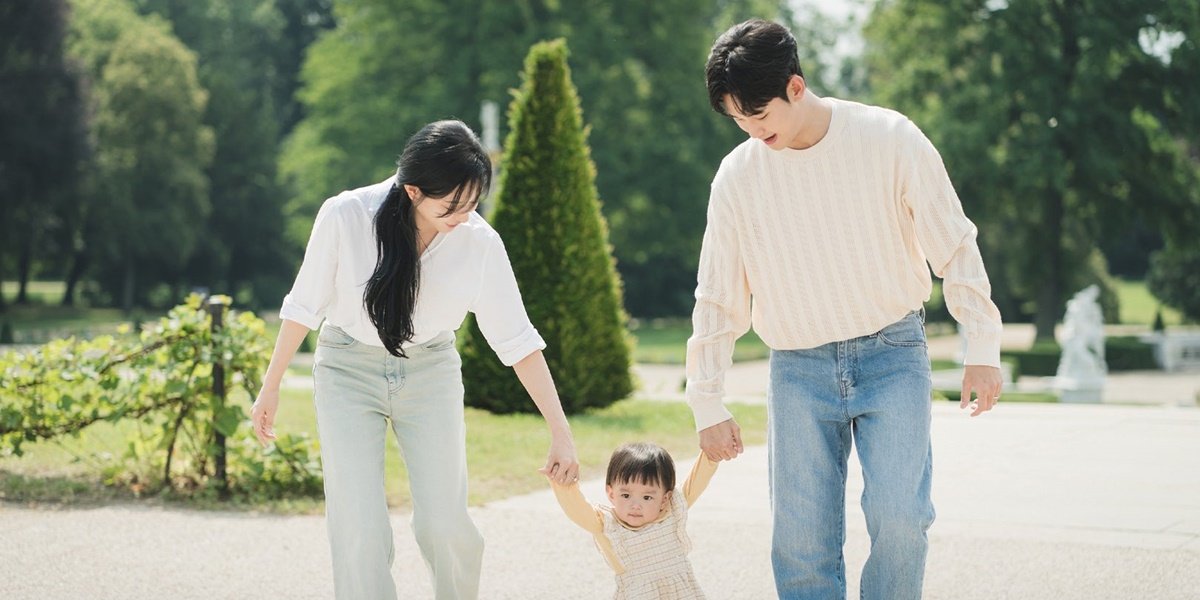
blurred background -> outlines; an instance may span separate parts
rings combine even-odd
[[[1196,1],[978,0],[807,1],[731,0],[582,1],[300,0],[6,0],[0,4],[0,321],[5,343],[37,343],[72,333],[103,331],[109,322],[158,316],[194,290],[229,294],[240,307],[273,312],[290,285],[317,208],[329,195],[385,178],[407,136],[428,121],[456,116],[483,133],[485,105],[507,107],[527,48],[541,39],[567,38],[573,79],[579,90],[600,192],[629,313],[636,320],[689,315],[709,182],[721,158],[743,138],[740,130],[707,108],[702,66],[715,35],[751,15],[781,20],[796,33],[808,82],[819,93],[892,107],[912,117],[939,146],[968,214],[977,224],[996,299],[1007,322],[1034,322],[1039,339],[1050,338],[1068,297],[1089,283],[1100,283],[1106,321],[1169,326],[1200,315],[1196,278],[1200,223],[1197,45],[1200,9]],[[936,292],[929,307],[933,321],[949,319]],[[504,140],[508,123],[501,113],[493,139]]]

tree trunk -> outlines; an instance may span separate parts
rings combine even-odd
[[[123,313],[127,316],[132,314],[134,300],[135,282],[135,271],[134,260],[131,258],[126,260],[126,271],[124,279],[122,306]]]
[[[1047,242],[1044,259],[1046,266],[1045,278],[1038,294],[1037,311],[1035,318],[1035,341],[1053,341],[1055,337],[1054,330],[1062,311],[1063,303],[1064,263],[1065,259],[1063,221],[1066,208],[1066,188],[1049,190],[1045,208],[1042,234]],[[1070,173],[1074,172],[1073,163],[1076,155],[1071,133],[1075,125],[1076,118],[1068,118],[1062,107],[1070,106],[1070,94],[1078,75],[1078,65],[1081,55],[1076,22],[1080,9],[1078,0],[1067,0],[1061,4],[1052,3],[1051,9],[1060,31],[1062,57],[1060,66],[1063,76],[1057,91],[1055,114],[1062,116],[1062,122],[1056,130],[1055,139],[1062,158],[1063,167]]]
[[[1037,300],[1037,312],[1035,318],[1035,342],[1044,341],[1053,341],[1055,337],[1055,329],[1062,304],[1062,264],[1064,255],[1063,244],[1063,223],[1064,201],[1063,193],[1060,189],[1051,195],[1046,206],[1043,235],[1048,242],[1045,247],[1046,254],[1043,258],[1047,268]]]
[[[76,300],[77,285],[82,278],[86,265],[86,253],[82,251],[76,251],[72,253],[71,261],[71,265],[66,276],[64,293],[62,301],[62,306],[75,306]]]
[[[31,271],[33,255],[33,250],[36,240],[36,229],[31,229],[24,238],[17,265],[18,275],[18,292],[15,300],[15,304],[20,305],[25,305],[29,304],[28,293],[28,287]]]
[[[3,274],[4,258],[5,260],[4,253],[0,250],[0,313],[7,312],[7,305],[4,293],[3,286],[4,278]]]

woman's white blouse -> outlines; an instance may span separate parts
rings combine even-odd
[[[476,212],[449,233],[439,233],[421,257],[419,290],[414,316],[414,336],[404,347],[411,347],[429,341],[442,332],[459,329],[468,311],[473,312],[486,339],[504,364],[510,366],[546,345],[527,316],[503,242],[494,229]],[[326,200],[317,214],[301,268],[280,310],[280,317],[316,330],[324,319],[343,330],[360,342],[382,347],[382,342],[366,311],[363,298],[365,287],[375,268],[378,254],[374,229],[374,217],[393,184],[394,177],[374,185],[348,191]]]

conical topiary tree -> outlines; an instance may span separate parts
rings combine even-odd
[[[586,142],[578,96],[570,77],[564,39],[534,44],[526,58],[523,83],[509,109],[510,127],[495,206],[489,219],[503,239],[531,320],[547,343],[546,356],[566,413],[570,414],[610,404],[632,393],[631,361],[620,286],[594,181],[595,171]],[[468,322],[462,352],[467,405],[500,413],[537,411],[512,370],[501,364],[471,317]]]

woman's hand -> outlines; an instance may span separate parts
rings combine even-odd
[[[265,448],[276,437],[273,428],[273,424],[279,402],[280,383],[287,368],[304,338],[310,332],[307,326],[288,319],[283,319],[268,368],[263,377],[263,384],[252,407],[251,414],[252,427],[257,438]]]
[[[538,471],[560,485],[569,485],[578,481],[579,465],[573,441],[569,433],[554,434],[550,447],[545,467]]]
[[[273,427],[275,417],[279,402],[279,387],[264,386],[260,391],[252,407],[251,414],[252,425],[254,433],[262,445],[266,447],[270,441],[276,439]]]

